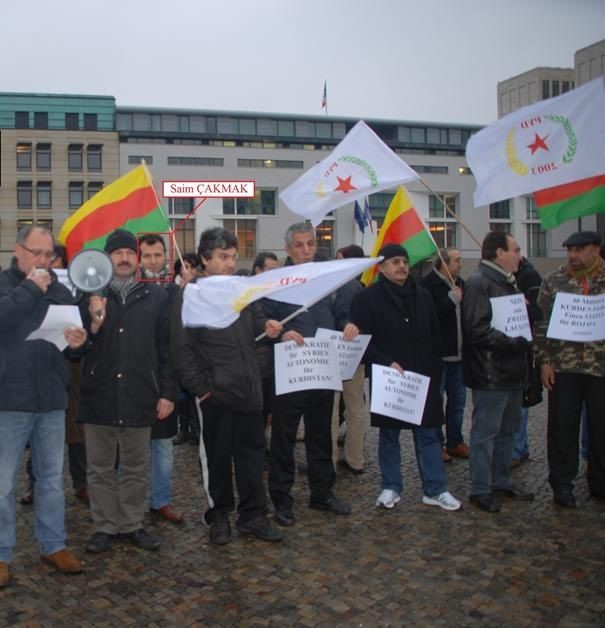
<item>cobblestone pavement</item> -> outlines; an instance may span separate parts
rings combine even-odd
[[[194,447],[185,444],[176,448],[175,506],[188,513],[183,526],[149,520],[145,525],[162,539],[160,553],[151,553],[116,544],[108,554],[94,557],[83,552],[93,527],[87,509],[76,501],[71,490],[66,490],[69,546],[85,560],[85,573],[74,576],[60,575],[41,565],[32,538],[33,508],[18,505],[18,545],[13,566],[14,584],[0,592],[0,626],[269,626],[502,625],[527,626],[551,624],[578,625],[605,625],[605,506],[589,497],[584,479],[577,480],[578,511],[564,511],[555,506],[546,480],[545,407],[530,410],[531,460],[513,472],[516,483],[537,493],[532,503],[502,502],[502,512],[492,516],[468,506],[468,462],[456,459],[448,468],[450,491],[464,501],[463,511],[452,513],[424,506],[409,433],[403,435],[405,490],[400,504],[392,511],[379,511],[373,506],[380,487],[376,456],[377,432],[370,427],[367,439],[367,472],[360,477],[339,473],[336,491],[354,505],[350,517],[335,517],[307,508],[308,490],[300,474],[295,483],[296,527],[285,529],[283,544],[269,544],[237,536],[226,547],[211,546],[201,519],[204,501]],[[303,444],[296,445],[299,462],[304,460]]]

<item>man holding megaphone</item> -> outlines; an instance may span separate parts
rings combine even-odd
[[[105,249],[113,264],[113,274],[106,297],[96,294],[86,297],[81,307],[92,344],[83,361],[78,419],[85,424],[90,502],[95,531],[87,546],[89,552],[100,553],[108,550],[112,542],[120,538],[146,550],[158,550],[160,542],[147,533],[142,524],[146,509],[149,448],[151,428],[156,421],[165,419],[173,412],[176,386],[169,364],[169,304],[164,289],[151,283],[137,281],[137,242],[134,234],[118,228],[107,237]],[[116,470],[115,461],[119,450],[119,464]]]

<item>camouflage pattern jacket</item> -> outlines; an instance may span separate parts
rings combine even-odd
[[[539,363],[549,363],[555,371],[587,374],[599,377],[605,377],[605,340],[596,342],[575,342],[545,338],[554,302],[557,292],[571,293],[580,295],[584,294],[582,282],[568,275],[565,265],[545,277],[538,298],[538,305],[544,314],[544,318],[536,323],[535,334],[535,339],[537,350],[537,358]],[[605,264],[603,264],[597,274],[587,279],[588,290],[587,295],[605,294]]]

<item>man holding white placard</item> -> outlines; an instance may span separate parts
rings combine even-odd
[[[275,507],[275,519],[281,526],[295,525],[291,492],[295,474],[294,450],[300,417],[304,414],[305,428],[305,445],[307,457],[310,494],[309,507],[337,515],[349,515],[350,505],[334,495],[335,470],[332,460],[331,420],[334,394],[333,389],[314,388],[275,396],[272,402],[272,417],[271,450],[269,476],[269,492]],[[301,346],[306,338],[314,337],[318,328],[334,329],[334,318],[331,299],[328,295],[285,324],[281,341],[293,340]],[[295,223],[288,228],[285,235],[285,248],[291,263],[296,265],[314,261],[317,251],[317,244],[313,227],[306,223]],[[297,306],[265,298],[263,308],[269,317],[281,321],[294,312]],[[358,330],[350,325],[344,329],[345,339],[357,334]]]
[[[463,363],[465,382],[472,390],[473,408],[470,442],[469,468],[471,481],[470,502],[481,510],[492,513],[499,512],[500,507],[492,498],[497,495],[521,501],[531,501],[534,495],[513,486],[510,469],[514,444],[513,435],[519,426],[522,400],[522,390],[526,369],[527,352],[532,344],[521,332],[528,324],[519,325],[516,301],[520,298],[525,320],[527,313],[514,276],[520,262],[520,249],[515,239],[507,232],[489,232],[482,243],[481,262],[466,284],[462,304],[463,346]],[[502,301],[510,300],[510,310],[502,325],[495,313]]]
[[[400,429],[412,429],[417,462],[423,486],[423,503],[449,510],[458,510],[462,504],[447,491],[447,479],[441,452],[440,430],[444,420],[440,391],[441,371],[441,359],[439,347],[439,327],[432,299],[428,291],[418,285],[409,276],[409,257],[405,248],[398,244],[386,244],[378,253],[385,258],[379,265],[379,280],[357,294],[353,300],[351,311],[351,320],[363,334],[372,334],[364,359],[365,363],[390,367],[402,373],[411,371],[431,378],[420,425],[375,412],[371,413],[371,425],[380,428],[378,452],[382,481],[382,490],[376,501],[376,507],[390,509],[399,502],[403,486],[401,471]]]
[[[599,296],[605,294],[605,267],[600,255],[601,237],[595,232],[584,231],[573,234],[562,243],[567,249],[567,264],[544,278],[538,299],[538,305],[544,313],[544,318],[535,328],[542,382],[549,392],[548,415],[548,446],[549,482],[553,490],[555,504],[572,509],[576,504],[573,492],[573,483],[578,471],[578,441],[582,403],[586,403],[590,441],[587,479],[591,496],[605,500],[605,399],[602,394],[605,383],[605,318]]]

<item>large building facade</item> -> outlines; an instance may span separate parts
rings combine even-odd
[[[219,225],[238,233],[241,265],[248,265],[259,251],[268,250],[283,256],[283,235],[289,224],[302,220],[280,202],[279,193],[329,153],[358,120],[350,118],[240,112],[117,106],[113,97],[95,96],[0,93],[0,267],[9,264],[18,227],[34,223],[46,225],[57,235],[65,219],[97,191],[143,161],[150,167],[158,194],[172,223],[181,252],[194,250],[202,229]],[[440,246],[457,246],[468,261],[479,258],[479,243],[490,229],[513,232],[525,255],[545,270],[565,254],[561,242],[579,226],[573,220],[550,232],[541,229],[532,195],[475,208],[471,199],[476,185],[465,159],[466,141],[481,127],[472,125],[365,119],[369,125],[422,179],[406,185],[416,208]],[[604,72],[605,40],[576,53],[576,69],[536,69],[498,84],[498,102],[504,112],[565,91]],[[254,199],[208,199],[198,206],[202,199],[169,199],[161,197],[163,180],[252,180],[257,184]],[[320,247],[330,257],[339,248],[355,242],[369,252],[377,234],[367,229],[362,235],[354,220],[353,203],[333,211],[316,230]],[[370,195],[369,202],[375,225],[379,230],[394,191]],[[594,216],[582,219],[584,229],[605,228]],[[444,201],[456,217],[444,210]]]

